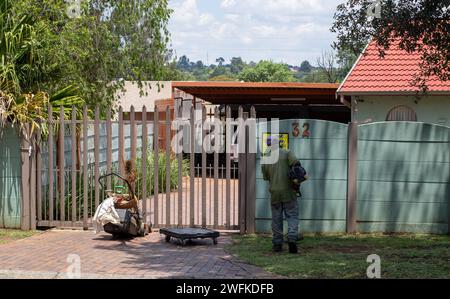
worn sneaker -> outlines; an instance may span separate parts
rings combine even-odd
[[[281,252],[282,250],[282,244],[274,244],[273,247],[273,252]]]
[[[290,242],[288,243],[289,247],[289,253],[295,254],[299,252],[298,251],[297,244],[294,242]]]

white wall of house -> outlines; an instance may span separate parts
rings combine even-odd
[[[414,96],[359,96],[356,98],[358,102],[357,106],[357,110],[354,114],[354,120],[361,122],[374,122],[385,121],[389,112],[395,107],[401,105],[405,105],[414,110],[417,116],[417,121],[422,122],[450,126],[450,96],[433,96],[429,95],[418,98]]]
[[[119,90],[117,95],[120,97],[118,101],[119,105],[123,105],[124,111],[130,111],[130,107],[133,105],[135,107],[135,111],[139,112],[141,111],[144,104],[149,112],[154,112],[155,102],[156,100],[170,99],[172,96],[172,83],[169,81],[147,81],[142,90],[145,93],[141,96],[140,92],[141,90],[136,82],[127,81],[124,86],[125,92]]]

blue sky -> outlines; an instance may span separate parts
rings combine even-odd
[[[201,60],[205,63],[215,63],[216,57],[223,57],[227,62],[231,57],[240,56],[246,61],[258,61],[264,59],[298,65],[304,60],[309,60],[313,65],[322,51],[330,49],[330,45],[335,38],[334,34],[329,31],[333,21],[333,16],[336,6],[344,0],[169,0],[169,6],[175,10],[169,25],[172,39],[172,47],[178,57],[186,55],[193,61]]]

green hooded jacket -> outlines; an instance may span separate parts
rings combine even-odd
[[[277,162],[273,164],[262,164],[262,171],[264,180],[269,181],[269,191],[271,194],[271,203],[274,204],[282,202],[289,202],[297,199],[296,192],[292,189],[290,181],[288,175],[290,166],[294,164],[298,160],[295,155],[295,154],[290,151],[284,149],[278,148],[273,148],[269,147],[268,152],[267,150],[266,155],[270,155],[271,151],[279,151],[279,158]]]

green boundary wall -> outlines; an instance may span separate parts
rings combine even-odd
[[[359,125],[357,131],[358,140],[357,147],[357,161],[356,178],[348,178],[348,125],[326,121],[312,120],[282,120],[279,126],[279,133],[289,133],[289,147],[303,163],[311,178],[302,185],[303,198],[299,199],[300,231],[305,232],[345,232],[347,216],[347,183],[349,179],[355,180],[357,188],[356,213],[356,224],[357,232],[406,232],[448,234],[450,187],[450,127],[414,122],[385,122]],[[271,232],[270,196],[267,183],[263,180],[261,170],[261,152],[256,157],[256,212],[255,219],[257,232]],[[310,138],[303,138],[302,134],[304,122],[309,124]],[[264,132],[269,131],[263,127],[268,125],[259,123],[258,142]],[[297,138],[293,136],[294,124],[299,124],[300,134]]]
[[[358,126],[357,223],[358,231],[365,232],[381,231],[388,232],[418,232],[443,234],[448,232],[448,209],[450,194],[450,128],[436,125],[410,122],[383,122]]]
[[[0,129],[0,228],[21,228],[21,203],[22,197],[21,192],[21,162],[20,141],[18,135],[17,130],[9,126]]]

